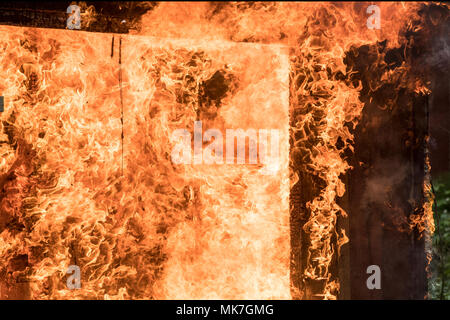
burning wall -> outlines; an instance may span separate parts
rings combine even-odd
[[[288,119],[288,55],[282,47],[219,41],[213,42],[162,40],[146,37],[80,33],[65,31],[1,27],[3,52],[1,65],[7,77],[1,89],[6,98],[6,109],[2,116],[3,142],[2,183],[2,275],[5,297],[9,287],[23,281],[28,284],[26,296],[34,298],[289,298]],[[261,174],[262,165],[174,165],[169,157],[175,141],[171,141],[171,133],[180,127],[193,131],[194,120],[202,120],[204,132],[209,128],[263,128],[280,130],[281,169],[274,175]],[[82,275],[82,289],[70,291],[66,286],[65,273],[69,265],[79,265]]]

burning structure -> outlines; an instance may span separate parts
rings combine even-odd
[[[277,299],[426,298],[429,239],[434,227],[428,174],[431,161],[428,143],[430,136],[429,120],[431,87],[438,87],[436,73],[448,67],[448,45],[449,9],[446,4],[396,3],[377,3],[378,17],[366,13],[371,3],[122,3],[127,13],[109,16],[100,3],[81,3],[81,30],[66,30],[66,8],[49,20],[47,11],[33,8],[31,22],[13,10],[0,29],[0,69],[4,75],[0,90],[5,102],[0,125],[0,293],[2,299]],[[184,129],[193,136],[195,121],[202,121],[204,129],[278,129],[280,165],[275,174],[266,175],[263,164],[174,164],[171,160],[174,130]],[[380,266],[382,289],[370,290],[366,285],[368,266]],[[74,289],[67,286],[69,265],[79,267],[81,288]],[[379,30],[367,19],[379,19]]]

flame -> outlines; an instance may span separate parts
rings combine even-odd
[[[419,233],[419,239],[427,232],[431,237],[435,230],[434,218],[433,213],[434,195],[432,191],[431,182],[429,178],[430,177],[426,177],[423,186],[424,201],[422,207],[422,212],[415,214],[410,215],[410,225],[411,230],[417,230]],[[430,175],[429,174],[431,167],[430,162],[428,154],[425,162],[426,168],[426,175]],[[427,260],[431,260],[431,256],[429,256]]]
[[[308,249],[307,266],[304,272],[304,282],[309,279],[323,283],[321,292],[314,294],[325,299],[336,299],[339,289],[338,279],[333,279],[329,269],[335,255],[348,240],[344,230],[339,230],[341,236],[337,233],[336,222],[339,214],[344,218],[348,215],[335,201],[345,193],[345,185],[340,178],[351,168],[345,157],[346,149],[353,151],[353,137],[351,130],[355,128],[360,118],[364,105],[359,98],[362,87],[361,83],[354,83],[347,81],[353,71],[347,69],[344,61],[346,53],[354,46],[360,46],[373,43],[374,39],[389,39],[388,44],[394,46],[399,43],[398,34],[403,20],[390,20],[389,24],[393,28],[382,28],[378,31],[356,27],[363,17],[355,15],[364,7],[357,4],[352,8],[350,4],[342,5],[333,5],[315,6],[302,30],[304,34],[299,39],[292,55],[295,57],[292,63],[294,67],[291,73],[291,98],[291,114],[294,115],[292,133],[294,154],[303,160],[297,163],[301,169],[323,180],[325,186],[313,200],[306,204],[311,216],[303,228],[309,236],[310,243]],[[415,5],[379,3],[382,17],[394,18],[395,13],[411,11]],[[393,10],[394,14],[387,15],[388,10]],[[331,240],[337,234],[336,243]],[[323,30],[324,24],[328,29]]]
[[[9,102],[2,118],[4,128],[11,128],[13,141],[2,145],[2,173],[7,175],[2,210],[10,221],[19,224],[21,229],[1,228],[3,268],[19,254],[27,260],[27,267],[8,278],[15,282],[20,275],[29,282],[31,299],[75,298],[132,299],[147,298],[230,298],[289,299],[289,275],[288,78],[288,55],[284,47],[220,42],[160,40],[151,37],[114,35],[115,51],[110,53],[113,35],[78,32],[0,27],[1,42],[5,52],[0,65],[7,76],[3,91]],[[191,128],[197,117],[203,118],[204,131],[209,128],[260,128],[278,129],[282,132],[280,140],[281,170],[275,175],[263,174],[261,165],[173,165],[169,156],[174,143],[169,137],[176,128]],[[234,92],[219,97],[209,94],[205,85],[219,71],[226,74],[225,84]],[[68,265],[79,265],[83,276],[81,290],[69,290],[65,284]],[[124,124],[123,161],[121,153],[122,111]]]
[[[309,238],[307,262],[303,275],[305,280],[320,281],[323,285],[317,297],[336,300],[341,283],[330,272],[330,264],[349,239],[344,230],[336,230],[336,220],[348,215],[336,202],[346,191],[342,176],[351,169],[344,152],[353,150],[353,131],[361,116],[364,105],[360,100],[362,85],[349,80],[353,72],[345,63],[346,55],[352,48],[387,40],[388,48],[399,47],[403,40],[399,34],[417,15],[418,3],[376,3],[381,9],[382,29],[369,29],[366,25],[368,3],[161,3],[141,18],[140,25],[129,35],[119,35],[0,26],[0,68],[4,77],[0,89],[7,102],[0,129],[1,146],[0,184],[3,188],[0,225],[0,280],[12,285],[24,278],[29,284],[29,297],[36,299],[72,298],[135,299],[151,298],[186,299],[291,299],[289,272],[289,188],[300,181],[292,162],[320,181],[320,191],[306,206],[310,217],[303,227]],[[170,160],[171,131],[184,127],[193,133],[193,122],[201,118],[205,128],[275,128],[282,132],[280,152],[283,160],[278,176],[262,175],[259,166],[213,165],[173,165]],[[65,284],[68,265],[79,265],[82,271],[82,289],[70,291]],[[208,93],[207,86],[217,74],[226,93]],[[89,23],[95,20],[95,8],[82,10]],[[382,62],[379,55],[368,71],[373,73]],[[385,80],[399,75],[387,69],[381,78]],[[416,83],[416,92],[427,92],[425,84]],[[430,206],[426,206],[427,225],[431,227]],[[13,262],[24,266],[15,269]]]

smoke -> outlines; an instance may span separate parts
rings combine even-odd
[[[385,159],[381,158],[376,159],[372,164],[373,168],[373,176],[366,180],[365,183],[362,201],[363,204],[370,204],[372,203],[385,204],[391,200],[395,195],[392,191],[402,185],[409,172],[409,169],[407,165],[399,159],[395,157]],[[383,167],[383,170],[378,170]]]

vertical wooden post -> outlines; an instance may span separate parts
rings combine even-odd
[[[348,186],[350,202],[349,212],[350,222],[351,299],[424,299],[427,290],[426,271],[426,259],[423,234],[413,222],[413,216],[419,217],[423,216],[424,149],[426,134],[426,97],[410,90],[399,82],[382,84],[375,92],[370,92],[368,83],[377,79],[368,79],[374,75],[363,73],[372,53],[380,48],[366,46],[358,49],[351,66],[360,72],[358,76],[364,87],[361,93],[361,99],[365,104],[363,115],[355,134],[355,152],[352,160],[353,170],[349,172]],[[365,283],[370,275],[365,272],[370,265],[378,265],[381,270],[381,289],[369,289]]]

